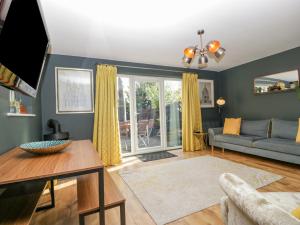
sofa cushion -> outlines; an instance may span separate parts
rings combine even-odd
[[[268,132],[269,128],[270,120],[252,120],[254,121],[246,120],[242,120],[241,129],[241,134],[248,135],[258,136],[267,138],[268,136]]]
[[[225,118],[224,126],[223,130],[223,134],[234,135],[240,135],[241,122],[241,118]]]
[[[276,119],[272,119],[272,128],[271,137],[274,138],[281,138],[290,139],[295,141],[296,139],[297,132],[298,128],[298,121],[288,121]]]
[[[300,207],[298,207],[292,210],[292,215],[295,216],[299,221],[300,219]]]
[[[289,154],[298,155],[300,156],[300,144],[295,142],[295,140],[284,139],[278,138],[270,138],[268,139],[264,139],[256,141],[253,144],[253,146],[257,148],[269,150],[273,151],[278,152]]]
[[[253,145],[253,141],[259,140],[263,138],[262,137],[246,135],[238,135],[240,136],[232,135],[228,135],[220,134],[215,136],[215,141],[222,142],[239,145],[248,147],[252,147]]]

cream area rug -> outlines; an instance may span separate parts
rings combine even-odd
[[[225,195],[218,183],[219,176],[223,173],[233,173],[237,175],[254,187],[257,188],[267,185],[282,178],[281,176],[262,170],[250,167],[215,157],[209,156],[203,156],[199,157],[169,162],[157,165],[143,167],[125,171],[120,173],[121,176],[135,194],[144,207],[158,225],[162,225],[173,221],[216,204],[218,204],[221,197]]]

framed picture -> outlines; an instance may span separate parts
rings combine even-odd
[[[208,80],[200,79],[199,82],[199,92],[201,108],[213,108],[214,106],[214,81],[212,80]]]
[[[94,113],[94,102],[93,79],[93,70],[87,69],[68,68],[56,67],[55,70],[55,75],[56,97],[56,113],[59,114],[87,113]]]

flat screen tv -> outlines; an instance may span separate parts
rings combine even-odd
[[[0,0],[0,81],[0,85],[12,89],[20,91],[35,98],[36,96],[45,60],[48,49],[49,41],[46,29],[44,23],[38,0]]]

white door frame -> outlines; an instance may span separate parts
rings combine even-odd
[[[130,120],[131,138],[130,136],[131,142],[131,152],[122,154],[122,156],[128,156],[133,155],[153,152],[160,151],[164,151],[181,148],[183,146],[167,147],[166,128],[166,114],[164,94],[164,80],[174,80],[181,81],[181,78],[169,78],[159,76],[157,77],[142,76],[119,74],[116,76],[120,77],[129,78],[130,91],[129,95],[130,99]],[[144,148],[138,148],[137,126],[136,105],[136,92],[135,81],[142,81],[157,82],[159,85],[159,96],[160,128],[160,136],[161,144],[160,146]]]

